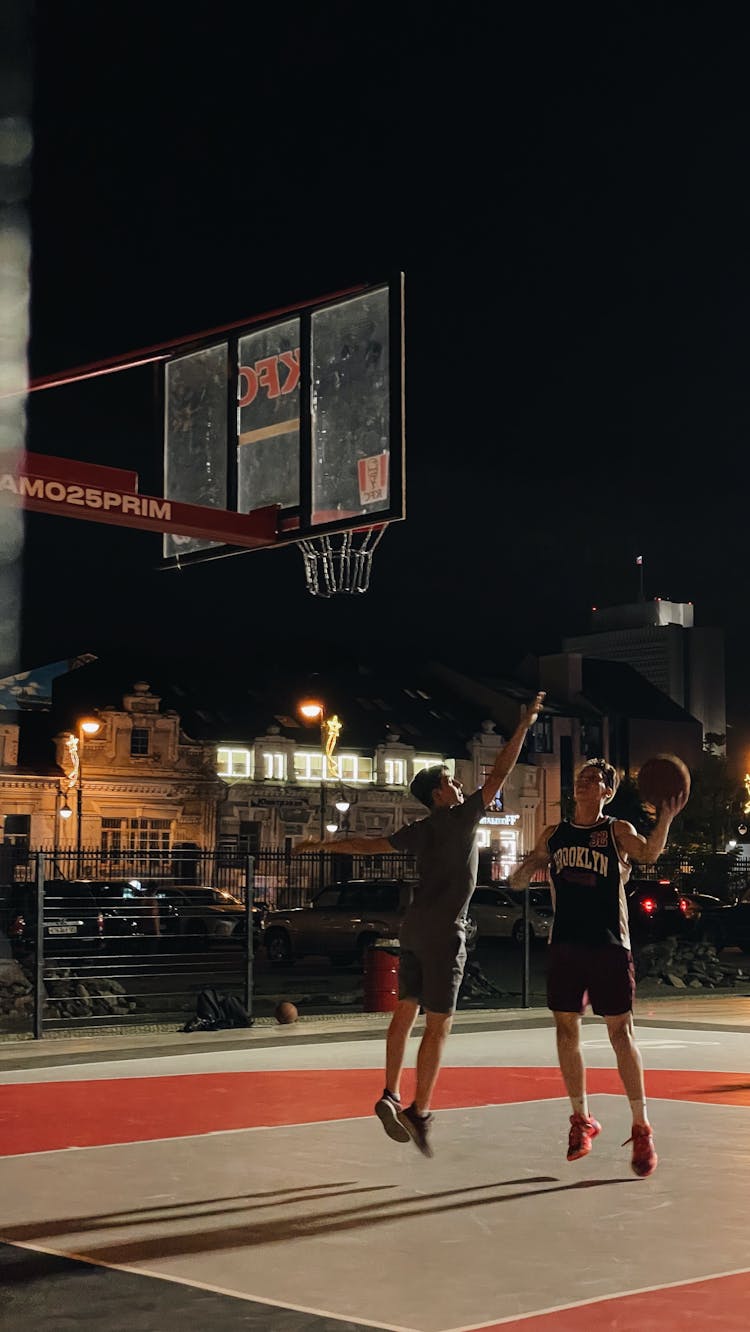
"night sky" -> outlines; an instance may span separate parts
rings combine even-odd
[[[254,640],[276,637],[280,651],[310,655],[310,641],[391,645],[393,653],[417,651],[487,672],[509,668],[528,651],[556,651],[564,634],[586,631],[591,606],[637,599],[636,554],[645,556],[645,594],[695,602],[697,622],[725,627],[731,715],[742,726],[750,714],[744,694],[744,658],[750,644],[745,593],[750,278],[747,71],[750,25],[741,7],[682,3],[527,5],[328,2],[194,6],[137,0],[118,10],[99,3],[41,0],[36,7],[31,374],[38,375],[198,331],[403,270],[406,276],[407,521],[391,526],[379,547],[369,594],[325,603],[308,597],[297,548],[239,556],[176,573],[158,572],[159,539],[147,534],[31,514],[27,529],[22,665],[143,644],[151,651],[218,652],[248,670]],[[160,458],[147,386],[133,374],[35,395],[29,408],[29,448],[138,469],[143,491],[158,494]]]

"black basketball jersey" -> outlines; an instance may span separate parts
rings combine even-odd
[[[567,821],[560,822],[548,839],[555,914],[549,942],[581,943],[595,946],[614,943],[630,948],[625,887],[630,875],[630,866],[622,860],[616,845],[613,832],[614,818],[606,817],[593,825],[580,825]]]

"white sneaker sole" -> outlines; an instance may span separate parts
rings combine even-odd
[[[381,1098],[376,1104],[374,1108],[375,1113],[381,1122],[386,1133],[392,1140],[403,1143],[408,1142],[411,1136],[398,1120],[396,1106],[386,1098]]]

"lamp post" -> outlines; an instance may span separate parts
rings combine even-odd
[[[326,830],[325,816],[326,808],[326,779],[329,774],[335,780],[337,774],[334,756],[335,747],[342,728],[342,723],[337,715],[327,716],[324,704],[318,700],[307,700],[298,705],[298,714],[307,721],[319,721],[321,737],[321,758],[320,807],[319,815],[320,841],[324,840],[324,834]]]
[[[77,788],[76,798],[77,804],[76,851],[76,874],[81,876],[81,851],[83,847],[84,808],[84,779],[83,766],[84,744],[84,735],[94,735],[101,730],[101,722],[97,722],[94,717],[85,717],[76,725],[76,769],[74,775]]]

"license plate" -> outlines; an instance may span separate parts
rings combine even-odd
[[[50,925],[47,932],[51,935],[67,935],[76,934],[78,927],[74,924],[62,924],[58,925]]]

